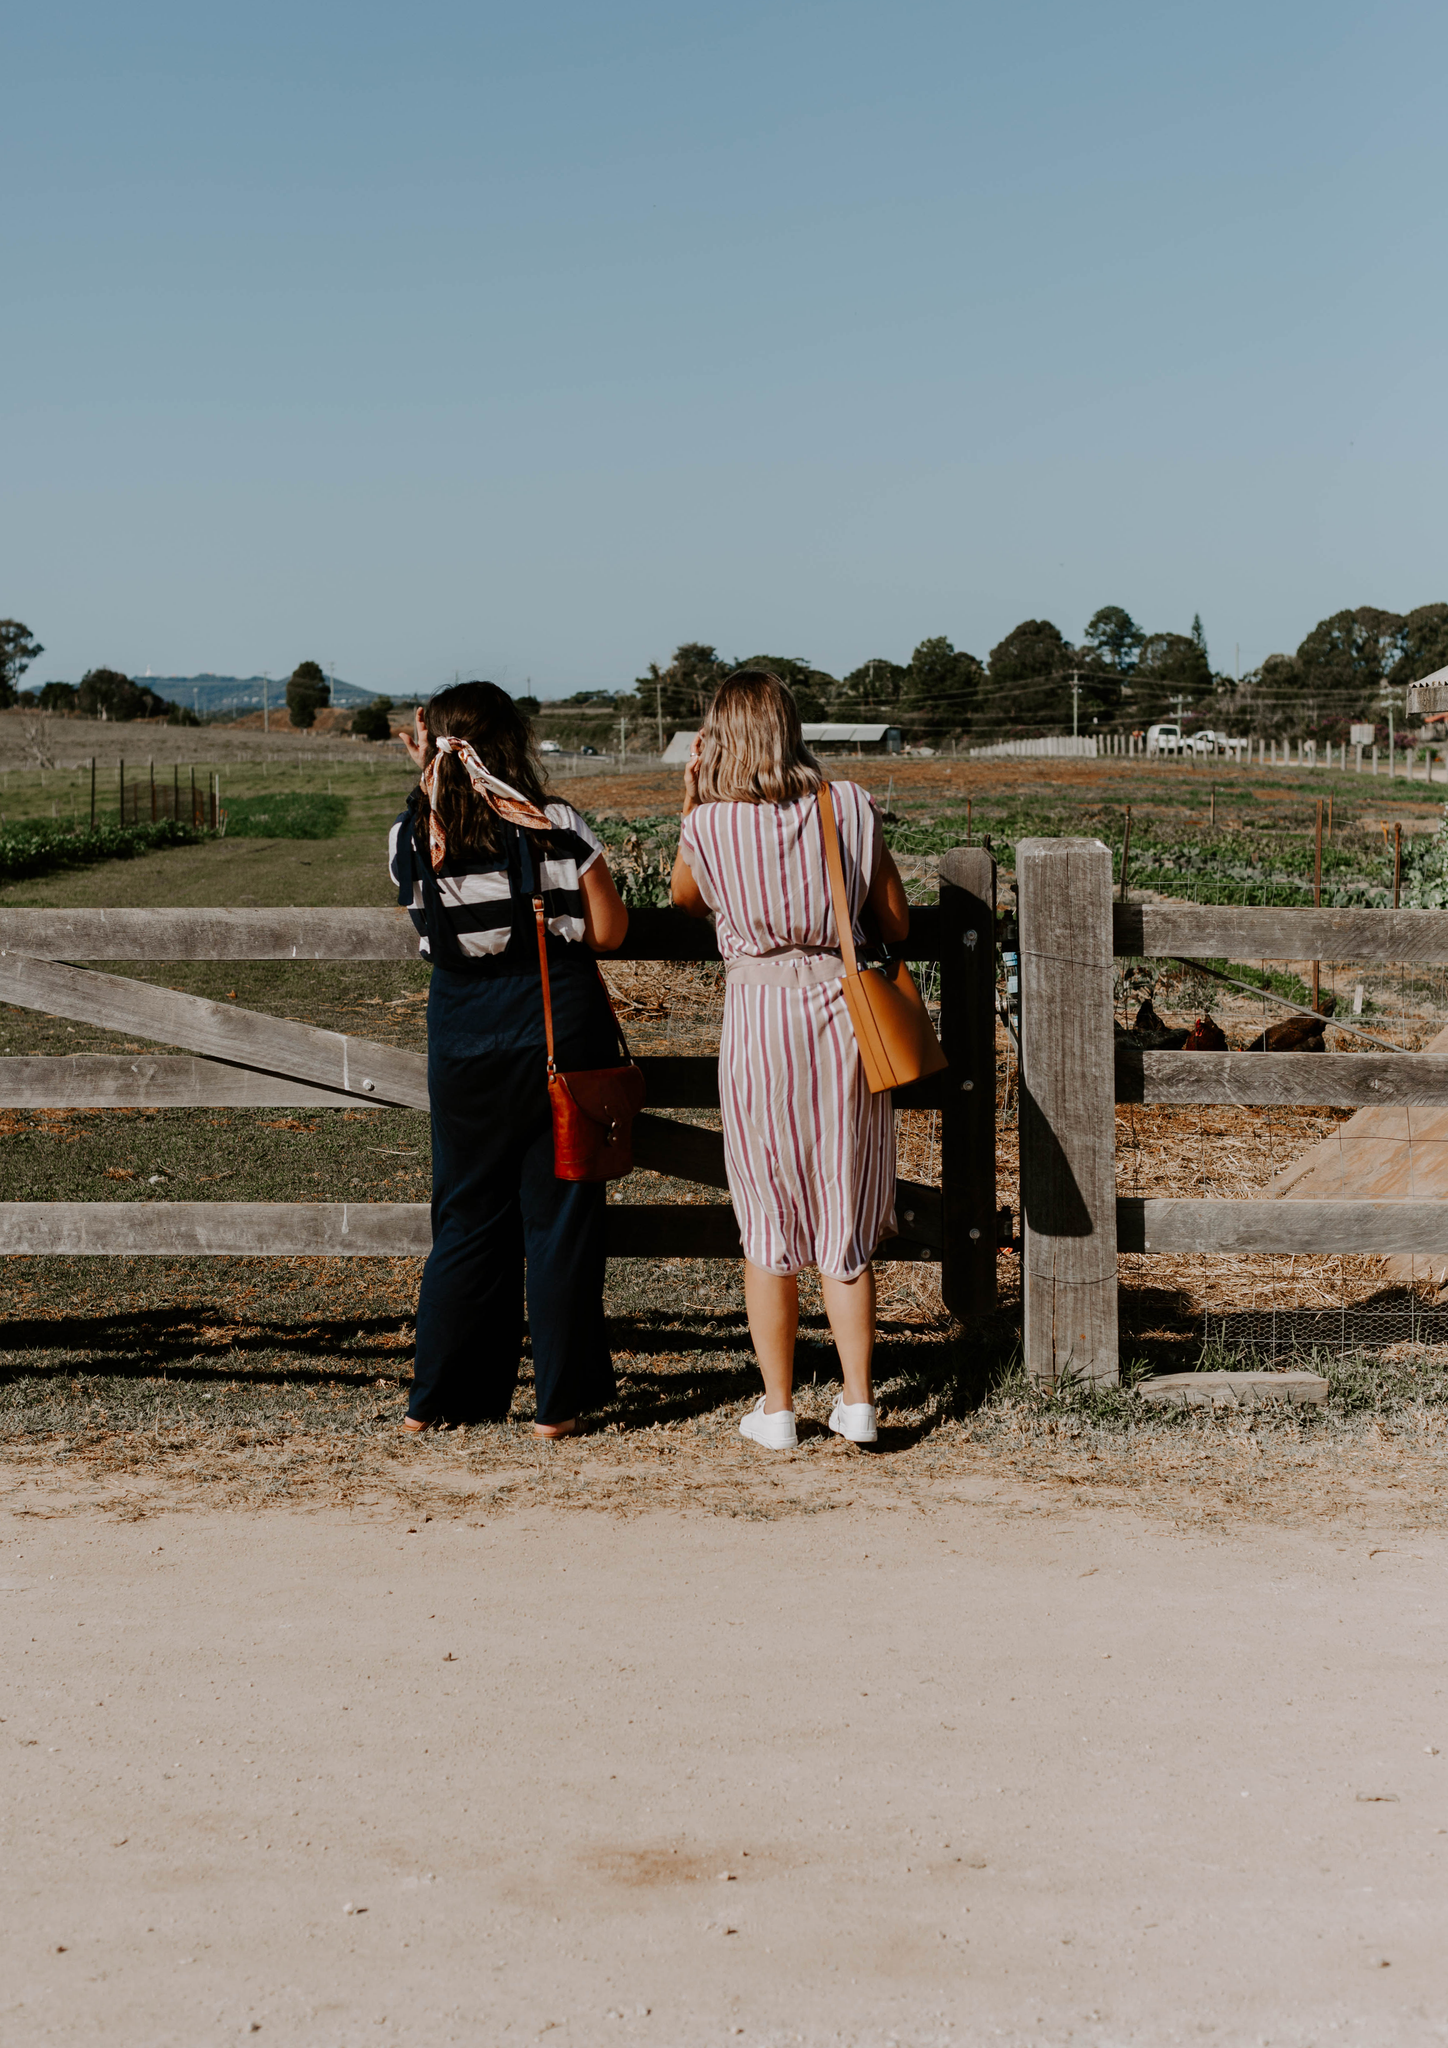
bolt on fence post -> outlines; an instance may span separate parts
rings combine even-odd
[[[939,868],[941,1039],[950,1066],[943,1078],[947,1097],[941,1112],[942,1253],[942,1297],[953,1315],[963,1322],[992,1313],[997,1297],[995,974],[995,862],[987,848],[952,848],[942,856]]]
[[[1113,948],[1110,850],[1098,840],[1032,838],[1019,842],[1016,855],[1021,993],[1020,1155],[1025,1369],[1035,1380],[1051,1384],[1066,1374],[1114,1384],[1119,1376],[1116,1215]]]

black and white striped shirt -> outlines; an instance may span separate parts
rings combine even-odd
[[[475,959],[499,955],[506,949],[514,927],[516,904],[507,854],[449,856],[434,874],[443,910],[462,953]],[[553,827],[546,856],[538,863],[548,932],[564,941],[583,942],[585,932],[580,878],[603,852],[602,844],[579,813],[565,802],[551,802],[544,807]],[[420,937],[419,953],[430,956],[421,880],[414,873],[421,856],[401,838],[412,833],[412,813],[405,810],[392,826],[389,839],[389,872],[405,901],[400,862],[414,876],[409,912]]]

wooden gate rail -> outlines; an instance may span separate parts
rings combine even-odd
[[[167,910],[0,910],[0,1000],[187,1050],[173,1053],[0,1058],[0,1107],[427,1107],[426,1056],[60,960],[417,959],[415,931],[400,910]],[[966,848],[944,857],[940,904],[912,911],[909,956],[940,966],[942,1029],[952,1071],[896,1093],[898,1107],[941,1111],[942,1187],[897,1182],[898,1236],[878,1249],[883,1260],[941,1260],[944,1298],[961,1317],[985,1312],[995,1300],[994,1113],[994,867],[987,853]],[[417,1204],[201,1203],[146,1200],[116,1203],[0,1203],[0,1251],[12,1253],[131,1253],[163,1255],[416,1255],[430,1244],[429,1207]],[[731,1207],[715,1203],[610,1203],[607,1224],[608,1253],[614,1257],[738,1256],[740,1240]],[[643,1168],[720,1190],[727,1185],[720,1132],[646,1113],[635,1126],[635,1162]],[[677,911],[633,911],[622,959],[718,960],[712,928]],[[706,1055],[641,1056],[650,1109],[718,1108],[717,1061]]]
[[[1448,911],[1243,908],[1176,903],[1112,904],[1110,850],[1094,839],[1031,839],[1016,847],[1020,962],[1021,1188],[1025,1363],[1032,1376],[1051,1383],[1064,1372],[1114,1382],[1119,1366],[1116,1253],[1448,1253],[1448,1202],[1121,1199],[1115,1193],[1115,1103],[1448,1107],[1448,1061],[1404,1053],[1263,1054],[1144,1051],[1115,1044],[1112,986],[1115,957],[1448,963]]]

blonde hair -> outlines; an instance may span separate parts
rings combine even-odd
[[[755,669],[738,671],[719,686],[705,716],[701,732],[697,786],[700,802],[740,801],[782,805],[817,791],[826,781],[821,768],[803,742],[797,706],[786,685],[770,671]]]

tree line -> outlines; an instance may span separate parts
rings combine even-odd
[[[1242,676],[1213,669],[1200,614],[1187,632],[1147,630],[1118,604],[1098,608],[1075,645],[1048,619],[1023,620],[981,660],[942,635],[924,639],[905,662],[876,656],[838,679],[806,659],[762,654],[727,661],[707,642],[684,643],[666,665],[652,664],[630,692],[582,691],[564,702],[571,708],[662,720],[666,728],[697,724],[719,680],[740,666],[767,666],[791,687],[804,721],[898,724],[912,740],[937,744],[967,738],[976,743],[1043,732],[1133,730],[1180,714],[1186,724],[1225,726],[1244,734],[1343,740],[1351,723],[1382,719],[1388,691],[1401,706],[1404,686],[1448,664],[1448,603],[1432,603],[1400,615],[1370,606],[1338,612],[1314,625],[1294,654],[1274,654]]]

